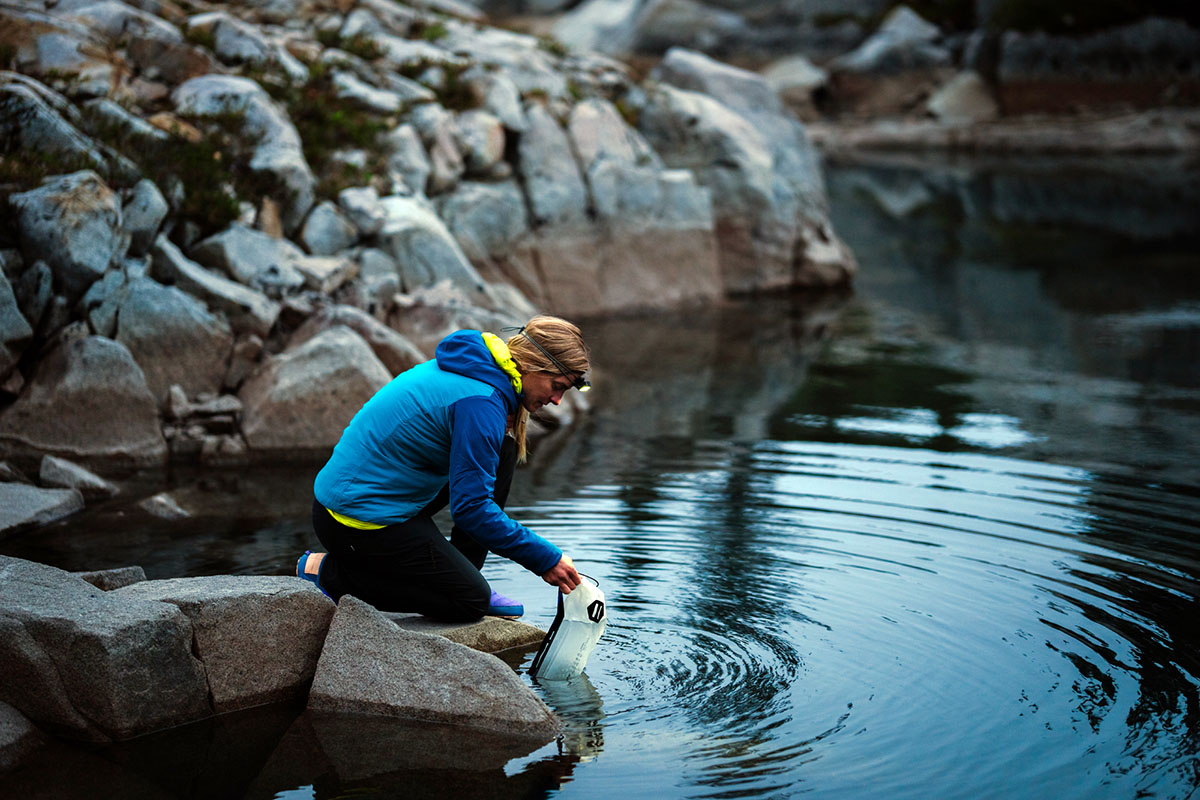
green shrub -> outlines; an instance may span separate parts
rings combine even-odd
[[[569,55],[569,50],[566,45],[554,37],[547,35],[538,36],[538,44],[539,48],[556,56],[563,57]]]
[[[429,42],[435,42],[444,38],[450,34],[446,25],[443,21],[438,20],[430,23],[419,21],[412,26],[409,33],[410,38],[419,38]]]
[[[361,184],[364,175],[368,176],[372,170],[347,170],[346,166],[331,157],[339,149],[363,149],[373,153],[378,152],[378,139],[389,127],[388,120],[363,109],[351,101],[337,97],[333,87],[330,72],[324,65],[314,65],[310,70],[309,81],[302,87],[287,87],[272,91],[273,96],[284,106],[300,137],[305,158],[318,180],[317,192],[322,197],[332,197],[343,188]]]

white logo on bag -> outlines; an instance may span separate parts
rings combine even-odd
[[[591,603],[587,608],[588,618],[595,623],[601,621],[604,617],[605,610],[603,601],[597,600]]]

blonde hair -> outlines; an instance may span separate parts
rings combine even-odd
[[[529,320],[523,328],[506,342],[513,359],[521,373],[545,372],[557,375],[560,369],[538,348],[538,344],[573,375],[582,376],[590,367],[590,352],[578,327],[567,320],[547,315],[538,315]],[[527,458],[526,433],[529,412],[523,406],[518,409],[513,431],[517,446],[518,461],[523,464]]]

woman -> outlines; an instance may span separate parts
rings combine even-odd
[[[314,583],[335,600],[349,593],[385,611],[412,611],[445,621],[472,621],[486,615],[517,617],[524,606],[492,591],[480,572],[488,551],[513,559],[567,594],[581,582],[570,558],[554,545],[508,517],[503,510],[517,461],[526,460],[525,430],[529,414],[550,403],[557,405],[570,387],[586,390],[590,355],[577,326],[556,317],[536,316],[505,342],[493,334],[463,329],[448,336],[436,347],[435,358],[402,373],[377,392],[353,418],[314,483],[313,526],[327,553],[306,552],[297,563],[297,575]],[[448,504],[455,523],[448,542],[431,518]]]

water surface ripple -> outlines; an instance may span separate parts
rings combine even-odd
[[[515,513],[581,557],[609,594],[610,629],[583,679],[602,701],[601,741],[588,744],[602,756],[579,776],[605,791],[697,797],[785,797],[802,793],[834,797],[1000,797],[1019,793],[1044,797],[1187,797],[1198,784],[1198,681],[1195,626],[1197,544],[1192,534],[1200,500],[1194,494],[1106,481],[1084,470],[986,454],[858,445],[767,441],[749,445],[708,442],[689,472],[672,472],[678,461],[648,456],[629,486],[587,486],[574,497],[522,508]],[[589,705],[576,722],[590,726],[598,719]],[[546,697],[552,704],[570,691],[555,685]],[[503,577],[536,594],[516,573]],[[571,720],[569,700],[557,709]]]

